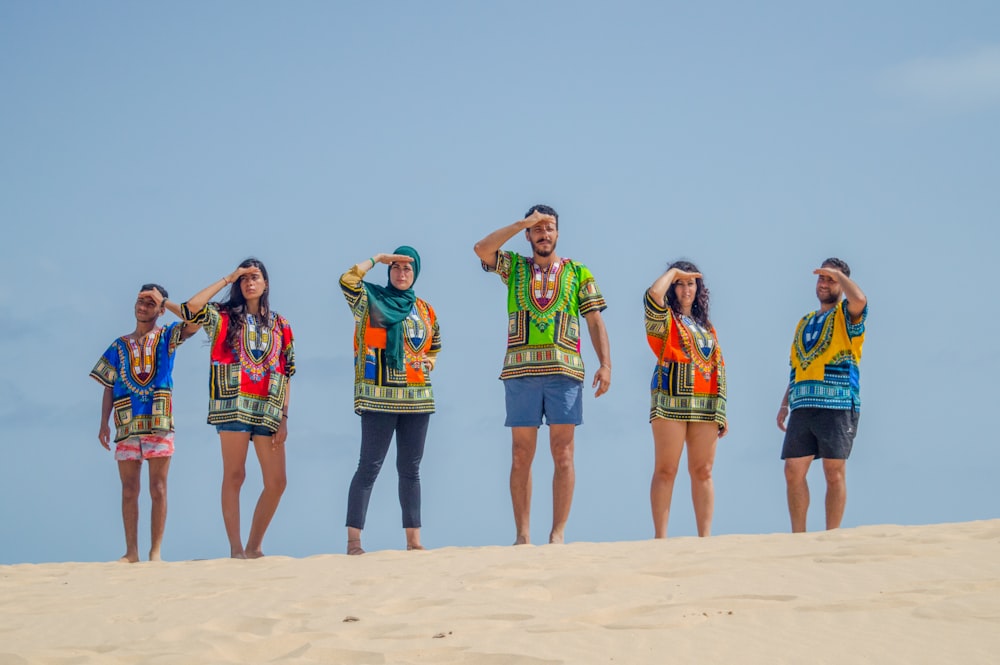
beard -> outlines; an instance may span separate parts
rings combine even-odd
[[[532,244],[533,253],[538,256],[543,258],[552,255],[555,250],[556,246],[555,241],[546,249],[540,248],[537,244],[533,243]]]
[[[830,305],[835,305],[840,299],[840,294],[835,294],[829,291],[825,296],[817,293],[817,298],[821,304]]]

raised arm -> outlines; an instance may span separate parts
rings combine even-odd
[[[595,397],[599,397],[609,390],[611,383],[611,372],[610,345],[605,325],[600,311],[592,311],[584,316],[587,323],[589,335],[600,364],[599,368],[594,376],[592,387],[596,388]]]
[[[188,311],[193,315],[202,310],[209,301],[217,294],[228,285],[232,284],[243,275],[253,272],[259,272],[259,268],[255,266],[244,267],[238,268],[228,275],[217,280],[197,293],[186,301]]]
[[[649,288],[648,292],[654,301],[661,305],[665,303],[665,298],[671,284],[680,279],[691,278],[702,278],[701,273],[683,271],[677,268],[670,268],[664,274],[657,278]]]
[[[180,304],[168,299],[164,301],[163,306],[174,315],[183,320],[183,315]],[[190,322],[186,322],[180,335],[185,339],[190,337],[195,334],[201,325]]]
[[[413,258],[407,255],[384,253],[376,253],[371,257],[356,264],[352,269],[347,271],[340,279],[351,287],[356,287],[362,277],[376,265],[380,263],[388,265],[392,263],[409,263],[413,261]]]
[[[849,277],[839,270],[831,267],[822,267],[814,270],[814,274],[819,275],[824,275],[835,281],[840,285],[847,302],[847,310],[851,317],[853,324],[858,322],[867,304],[867,299],[865,295],[858,285]]]
[[[525,230],[544,222],[556,223],[555,216],[543,214],[536,210],[528,217],[496,230],[477,242],[474,247],[474,251],[483,263],[492,268],[496,268],[497,258],[497,253],[507,241],[520,231]]]

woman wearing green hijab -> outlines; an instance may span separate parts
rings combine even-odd
[[[420,486],[419,471],[430,415],[434,410],[434,398],[429,376],[441,346],[436,314],[430,305],[416,296],[413,286],[420,272],[420,257],[415,249],[402,245],[391,254],[379,253],[357,264],[341,276],[340,285],[355,318],[355,372],[354,409],[361,416],[362,432],[359,464],[350,485],[346,525],[348,554],[362,554],[361,539],[371,492],[394,434],[397,446],[398,491],[408,549],[423,549],[420,539]],[[379,263],[388,265],[388,283],[382,286],[363,281],[364,275]]]

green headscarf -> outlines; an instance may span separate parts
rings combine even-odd
[[[396,289],[389,279],[385,287],[363,282],[368,296],[370,308],[369,313],[370,324],[377,328],[386,328],[386,358],[396,370],[403,370],[405,365],[403,330],[402,322],[410,313],[416,300],[416,295],[412,287],[405,290]],[[416,250],[408,246],[400,246],[393,253],[413,257],[414,285],[420,271],[420,256]]]

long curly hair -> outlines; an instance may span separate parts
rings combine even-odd
[[[697,292],[691,310],[691,317],[707,330],[712,328],[709,316],[709,301],[710,291],[705,285],[703,279],[699,277],[696,281]],[[676,284],[671,284],[666,293],[666,302],[675,315],[681,315],[676,294]],[[674,268],[687,272],[700,272],[696,265],[688,261],[680,260],[674,262],[668,266],[668,270]]]
[[[230,286],[227,298],[223,301],[216,303],[220,311],[228,312],[229,318],[229,324],[226,335],[225,343],[228,348],[237,349],[241,340],[246,320],[247,309],[246,300],[242,293],[241,284],[243,277],[242,275]],[[258,315],[265,325],[269,322],[271,313],[268,296],[270,283],[267,270],[264,264],[258,259],[251,257],[240,263],[238,267],[255,267],[259,269],[266,283],[266,287],[260,297]]]

